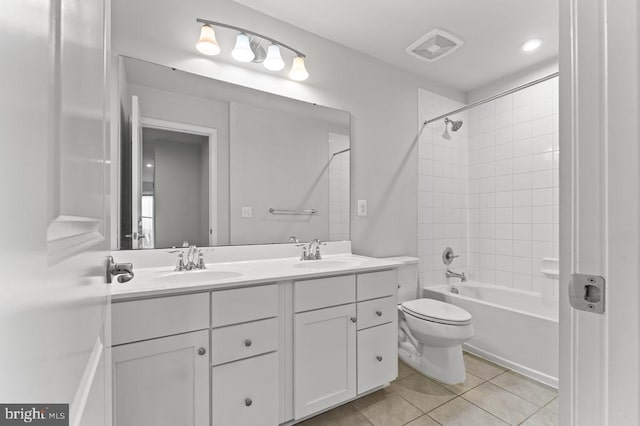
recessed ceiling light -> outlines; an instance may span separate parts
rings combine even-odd
[[[152,163],[148,163],[147,162],[146,167],[151,168],[155,167],[154,166],[154,164]]]
[[[531,52],[539,48],[542,44],[543,40],[539,38],[535,38],[529,40],[522,44],[521,49],[522,51],[527,52]]]

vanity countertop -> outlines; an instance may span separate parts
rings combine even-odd
[[[134,278],[126,283],[113,282],[111,295],[113,302],[175,294],[234,288],[272,282],[297,280],[355,273],[368,272],[393,268],[403,264],[397,260],[382,259],[349,254],[325,255],[322,260],[309,260],[301,261],[297,258],[285,258],[228,262],[208,263],[206,270],[175,272],[171,266],[165,266],[136,269]]]

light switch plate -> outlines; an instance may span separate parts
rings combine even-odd
[[[241,209],[241,217],[246,218],[251,218],[252,216],[252,207],[247,206],[243,206]]]
[[[361,217],[365,217],[368,213],[367,200],[358,200],[357,203],[357,215]]]

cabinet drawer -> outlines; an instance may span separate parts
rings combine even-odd
[[[278,312],[278,285],[266,285],[261,286],[230,290],[216,291],[211,293],[211,321],[212,327],[216,327],[268,318],[277,316]]]
[[[221,328],[213,329],[212,334],[211,347],[212,365],[216,365],[249,357],[276,350],[278,345],[278,322],[277,317],[265,320],[235,325]]]
[[[397,323],[394,322],[357,332],[357,344],[358,374],[357,389],[358,395],[362,393],[387,383],[393,380],[397,377]]]
[[[358,302],[357,307],[357,328],[358,330],[375,326],[394,321],[397,319],[397,305],[395,296],[388,297],[370,300],[363,302]]]
[[[347,276],[342,276],[300,281],[294,282],[294,312],[299,312],[350,303],[354,302],[356,293],[355,280],[355,275],[349,275]]]
[[[214,367],[212,369],[212,426],[246,426],[250,425],[277,426],[279,422],[278,416],[279,412],[278,359],[276,352],[264,355]]]
[[[397,280],[396,270],[388,270],[390,271],[385,271],[361,274],[358,274],[357,279],[357,299],[358,301],[395,295],[398,287]]]
[[[115,345],[188,332],[208,328],[209,304],[209,293],[200,293],[187,295],[157,298],[153,299],[116,303],[112,304],[112,340]]]

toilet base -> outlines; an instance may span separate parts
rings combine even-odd
[[[466,374],[461,344],[449,347],[434,347],[421,344],[422,354],[399,347],[398,353],[401,360],[424,375],[446,384],[456,384],[463,383],[466,379]]]

